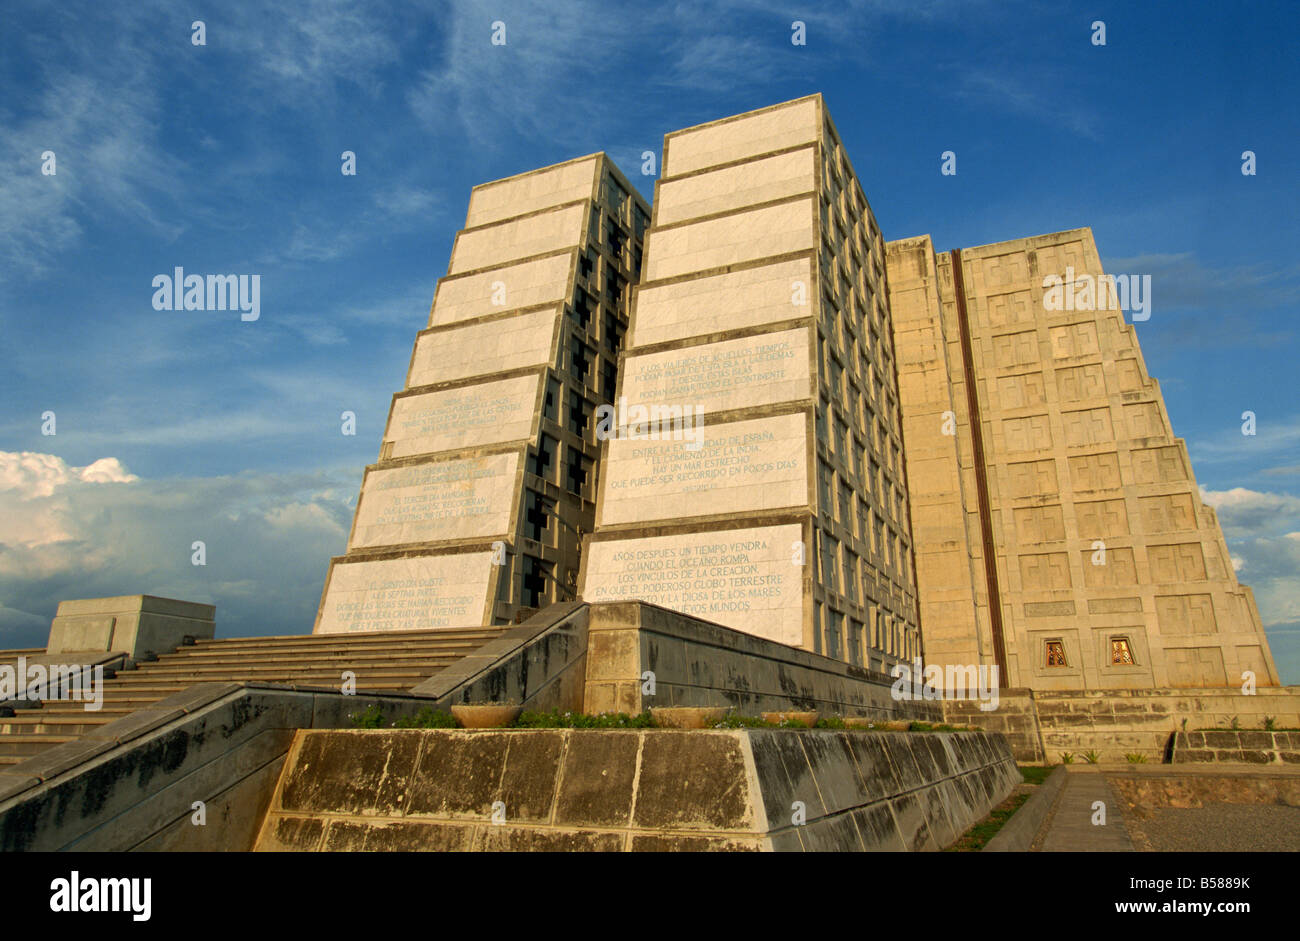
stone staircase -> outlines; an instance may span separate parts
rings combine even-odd
[[[354,673],[357,693],[405,692],[502,634],[502,628],[476,628],[367,633],[352,635],[312,635],[202,640],[126,670],[104,672],[102,709],[89,712],[82,701],[50,701],[34,709],[0,703],[0,767],[16,765],[57,744],[71,741],[91,730],[201,682],[251,682],[342,689],[345,670]],[[15,665],[19,656],[40,657],[44,649],[0,651],[0,664]]]

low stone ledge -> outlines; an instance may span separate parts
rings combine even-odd
[[[301,731],[297,736],[256,846],[262,850],[628,850],[632,851],[779,850],[938,850],[951,843],[1008,795],[1021,777],[1004,741],[987,733],[921,733],[749,728],[730,730],[391,730]]]
[[[1049,814],[1065,782],[1067,774],[1066,766],[1061,765],[1049,774],[1028,799],[989,841],[983,848],[983,852],[1028,852]]]

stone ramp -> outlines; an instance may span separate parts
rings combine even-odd
[[[1004,738],[984,732],[940,733],[751,729],[697,731],[593,729],[473,731],[439,730],[309,730],[297,732],[256,844],[260,851],[815,851],[902,851],[943,849],[987,815],[1021,780]]]
[[[201,640],[125,671],[105,670],[102,708],[89,712],[82,701],[50,701],[33,706],[11,705],[0,716],[0,767],[16,767],[54,746],[75,740],[89,732],[200,683],[252,683],[341,689],[346,670],[354,674],[357,693],[392,693],[408,691],[501,635],[503,628],[477,627],[473,628],[390,632],[349,635],[330,634]],[[44,650],[0,652],[0,665],[20,656],[43,657]],[[75,662],[75,653],[51,656]]]

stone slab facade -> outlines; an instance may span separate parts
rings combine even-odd
[[[613,399],[619,351],[627,328],[631,285],[639,280],[649,208],[605,154],[595,154],[473,188],[464,228],[456,237],[447,275],[438,282],[427,327],[417,337],[403,390],[394,395],[377,462],[366,468],[346,554],[332,560],[314,630],[323,633],[502,624],[525,612],[576,597],[582,536],[594,527],[597,449],[594,428],[596,410]]]
[[[584,553],[581,595],[592,602],[638,599],[879,672],[920,652],[898,390],[882,236],[820,95],[667,134],[641,283],[636,287],[618,394],[628,407],[704,416],[697,436],[646,437],[634,416],[604,443],[595,530]]]
[[[1184,443],[1173,432],[1157,382],[1147,373],[1134,326],[1125,320],[1126,275],[1106,276],[1090,229],[1077,229],[936,255],[928,236],[889,243],[890,291],[895,318],[927,660],[934,663],[997,664],[1007,686],[1037,689],[1191,688],[1278,684],[1277,673],[1250,589],[1237,583],[1214,511],[1202,503]]]

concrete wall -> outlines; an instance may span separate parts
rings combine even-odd
[[[1258,764],[1283,764],[1300,765],[1300,731],[1223,730],[1202,732],[1178,732],[1174,736],[1171,758],[1172,764],[1206,762],[1248,762]]]
[[[744,714],[791,709],[815,709],[827,715],[940,720],[942,710],[937,702],[895,701],[891,695],[892,679],[845,663],[648,604],[631,602],[592,605],[589,619],[585,710],[592,713],[610,711],[636,713],[653,706],[733,706]],[[645,692],[647,671],[654,674],[654,695]]]
[[[1129,753],[1140,753],[1153,762],[1166,761],[1174,733],[1209,729],[1228,730],[1235,718],[1242,731],[1261,731],[1266,717],[1272,717],[1277,728],[1300,728],[1300,687],[1260,687],[1251,695],[1224,688],[1197,689],[1045,691],[1001,690],[998,709],[982,713],[972,701],[945,701],[942,706],[947,720],[1005,734],[1019,762],[1060,764],[1063,751],[1073,753],[1075,762],[1082,762],[1084,753],[1094,749],[1104,762],[1124,762]]]
[[[213,638],[215,627],[215,606],[144,595],[105,598],[61,601],[52,623],[46,652],[51,655],[69,652],[112,651],[140,660],[175,650],[187,639]]]
[[[982,733],[892,733],[746,729],[686,732],[662,730],[437,730],[302,732],[296,738],[256,848],[266,851],[449,850],[640,851],[879,851],[936,850],[950,844],[1011,792],[1020,776],[1003,741]]]
[[[249,850],[252,846],[295,730],[302,728],[347,726],[352,714],[380,704],[388,715],[413,714],[428,701],[412,696],[344,696],[335,691],[213,683],[197,685],[0,772],[0,851]],[[192,822],[196,800],[205,803],[206,823],[200,826]]]

